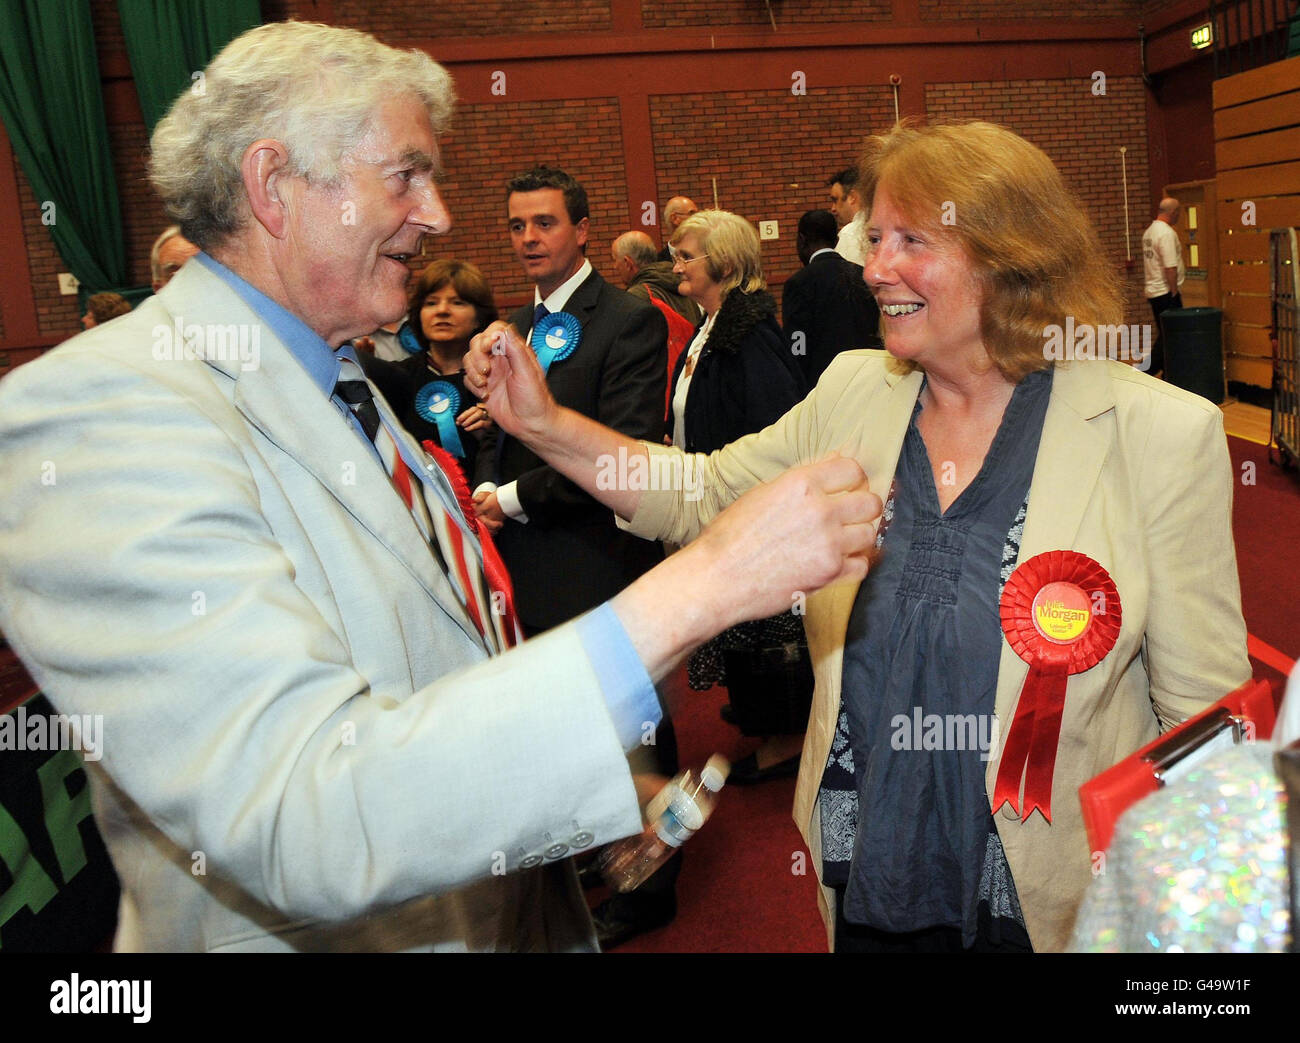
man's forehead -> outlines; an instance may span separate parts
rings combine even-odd
[[[358,163],[367,163],[391,169],[412,169],[424,173],[441,171],[438,145],[425,107],[416,98],[396,97],[383,103],[372,113],[368,130],[352,151],[349,158]]]

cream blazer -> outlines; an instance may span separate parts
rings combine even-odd
[[[103,759],[87,765],[97,821],[122,883],[117,949],[302,951],[596,949],[595,935],[569,854],[637,831],[640,810],[598,673],[575,626],[563,627],[491,659],[382,467],[278,338],[225,282],[195,261],[134,312],[81,335],[0,381],[0,626],[59,712],[104,715]],[[170,334],[177,324],[257,336],[258,352],[180,353]],[[449,485],[430,471],[447,508],[460,517]]]
[[[1078,551],[1101,563],[1115,581],[1122,606],[1122,627],[1115,647],[1099,665],[1069,680],[1054,776],[1051,824],[1037,813],[1024,823],[1006,806],[995,816],[1034,949],[1062,951],[1094,867],[1076,794],[1081,784],[1250,678],[1231,523],[1233,473],[1219,410],[1207,401],[1116,362],[1058,362],[1036,461],[1019,561],[1056,548]],[[855,457],[882,498],[889,487],[922,380],[920,371],[904,374],[884,351],[852,351],[838,355],[812,394],[775,424],[700,460],[705,495],[690,502],[677,492],[646,492],[628,527],[644,536],[687,542],[720,510],[757,483],[836,451]],[[821,873],[818,787],[831,747],[840,705],[844,639],[858,585],[841,582],[809,597],[805,622],[815,668],[816,688],[796,791],[794,817]],[[1003,641],[994,709],[1006,735],[1029,666]],[[833,945],[833,893],[823,885],[818,897]],[[986,786],[990,801],[1001,758],[993,756],[987,765]],[[676,452],[651,444],[652,454]]]

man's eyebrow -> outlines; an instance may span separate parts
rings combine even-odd
[[[441,174],[441,170],[436,158],[423,150],[415,148],[408,148],[401,152],[399,156],[389,165],[405,169],[409,168],[424,173],[430,173]]]

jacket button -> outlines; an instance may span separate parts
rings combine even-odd
[[[570,841],[571,845],[576,848],[584,848],[590,845],[594,840],[594,836],[591,832],[583,830],[573,835]]]
[[[530,869],[540,865],[543,861],[542,855],[535,853],[526,856],[520,861],[519,866],[522,869]]]
[[[551,860],[560,858],[567,854],[569,849],[568,845],[558,842],[545,849],[544,854],[545,858]]]

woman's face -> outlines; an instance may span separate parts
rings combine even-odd
[[[885,187],[878,186],[867,222],[864,279],[880,307],[886,349],[897,358],[913,361],[922,367],[951,365],[964,359],[979,365],[987,357],[980,328],[981,289],[973,266],[955,239],[941,238],[897,209]]]
[[[430,292],[426,297],[420,312],[421,325],[425,336],[431,345],[454,345],[462,342],[467,346],[477,327],[477,312],[474,304],[462,298],[453,284],[449,283]]]
[[[696,235],[688,233],[682,237],[675,248],[676,255],[672,269],[682,280],[678,288],[679,293],[690,298],[711,314],[710,305],[718,295],[719,284],[710,277],[707,262],[704,258],[705,251],[701,248]]]

